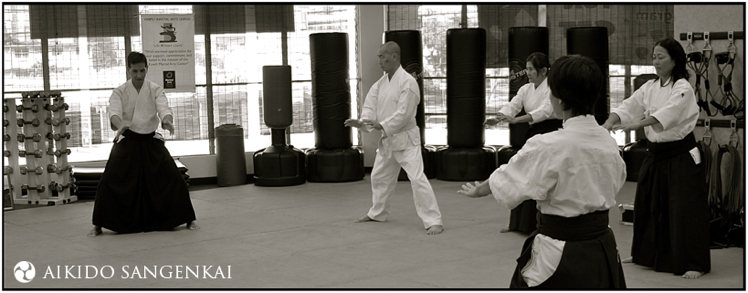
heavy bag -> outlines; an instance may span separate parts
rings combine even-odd
[[[344,120],[351,118],[348,57],[348,37],[346,33],[316,33],[310,35],[310,47],[313,109],[313,125],[315,136],[315,147],[319,149],[335,149],[350,148],[352,144],[352,136],[351,127],[344,127]]]
[[[447,34],[447,117],[448,143],[449,147],[468,148],[481,148],[484,144],[484,125],[486,104],[485,99],[486,40],[486,31],[481,28],[469,28],[467,29],[448,29]]]
[[[601,88],[599,98],[594,107],[594,114],[597,122],[601,125],[607,120],[609,113],[609,82],[608,78],[609,68],[609,58],[608,31],[606,27],[576,27],[567,29],[567,50],[568,54],[577,54],[591,58],[599,66],[602,73],[601,77],[605,86]]]
[[[291,67],[286,65],[281,66],[263,66],[263,106],[264,122],[269,128],[284,129],[292,124],[292,101],[291,78]]]

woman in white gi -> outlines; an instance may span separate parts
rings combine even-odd
[[[523,148],[504,165],[500,166],[485,182],[465,183],[458,193],[472,197],[480,197],[491,193],[499,203],[509,208],[513,208],[527,199],[536,200],[540,215],[537,230],[526,239],[511,282],[510,288],[625,288],[625,282],[612,230],[608,226],[608,210],[615,205],[615,197],[625,182],[625,165],[620,155],[618,146],[607,130],[598,125],[593,115],[594,105],[599,96],[599,90],[604,86],[602,73],[594,60],[576,55],[561,57],[552,65],[548,79],[552,95],[550,101],[554,110],[563,120],[563,128],[557,131],[534,136],[528,140]]]
[[[163,138],[155,132],[158,126],[160,117],[162,128],[173,132],[173,116],[162,87],[145,79],[148,69],[146,56],[138,52],[131,52],[127,58],[127,66],[130,80],[114,90],[109,100],[108,112],[113,130],[117,131],[110,155],[98,186],[95,200],[92,220],[94,228],[89,235],[93,237],[102,233],[102,227],[120,233],[144,232],[158,230],[170,230],[185,223],[188,229],[196,228],[193,222],[196,218],[189,196],[187,185],[181,176],[173,159],[165,147]]]
[[[603,126],[609,130],[622,129],[627,131],[643,128],[648,142],[648,153],[640,169],[634,205],[634,232],[631,255],[634,263],[651,267],[656,271],[670,272],[688,278],[697,278],[710,270],[709,237],[708,227],[709,217],[705,168],[701,160],[701,153],[692,132],[697,122],[699,110],[694,92],[688,81],[689,74],[686,69],[686,54],[678,41],[670,38],[656,43],[653,49],[653,62],[658,78],[647,82],[636,91],[617,108],[613,110]]]
[[[512,124],[523,123],[531,123],[526,135],[525,141],[535,135],[555,131],[562,127],[562,121],[554,114],[549,100],[550,90],[547,83],[547,77],[550,67],[550,63],[546,54],[539,52],[533,52],[526,58],[526,73],[530,82],[522,86],[508,104],[502,107],[497,114],[497,118],[487,118],[485,125],[494,125],[502,121]],[[532,200],[528,200],[511,210],[509,226],[501,232],[515,231],[525,234],[529,234],[535,230],[537,213],[536,202]],[[526,114],[516,117],[523,110]],[[521,150],[522,145],[513,146]]]
[[[373,203],[367,214],[358,219],[356,222],[385,221],[389,213],[387,200],[395,189],[400,168],[404,169],[411,183],[416,211],[429,235],[440,234],[443,230],[441,215],[434,192],[424,173],[420,134],[415,118],[417,107],[420,101],[418,84],[411,74],[407,73],[400,65],[400,49],[397,43],[391,41],[382,45],[378,51],[379,65],[385,73],[370,89],[365,99],[361,115],[361,120],[349,119],[344,122],[344,126],[359,128],[367,132],[376,129],[383,133],[379,141],[371,177]]]

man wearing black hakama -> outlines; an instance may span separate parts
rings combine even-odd
[[[196,218],[190,199],[187,185],[178,170],[160,134],[156,133],[160,117],[162,128],[173,132],[173,116],[162,87],[145,79],[147,71],[147,60],[143,54],[133,51],[127,58],[128,73],[132,79],[114,90],[110,98],[109,115],[113,129],[117,131],[112,149],[96,193],[92,222],[95,227],[91,233],[92,237],[101,233],[101,227],[120,233],[126,233],[171,230],[182,224],[187,224],[188,229],[196,228],[193,222]]]

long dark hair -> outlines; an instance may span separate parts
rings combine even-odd
[[[536,70],[540,71],[541,69],[545,68],[547,69],[551,67],[548,56],[545,54],[541,52],[533,52],[527,57],[526,62],[530,62]]]
[[[682,78],[689,79],[689,74],[686,68],[686,63],[687,61],[686,54],[682,46],[679,42],[672,38],[666,38],[655,43],[652,50],[653,51],[655,46],[660,46],[665,49],[670,57],[674,60],[675,64],[672,70],[671,75],[671,79],[673,84],[678,80]]]

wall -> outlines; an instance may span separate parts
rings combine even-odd
[[[744,31],[744,7],[740,5],[674,5],[674,39],[679,40],[680,33],[695,32],[713,32]],[[735,62],[736,66],[733,73],[733,92],[741,99],[745,97],[745,67],[744,51],[745,45],[744,40],[736,40],[735,44],[738,52]],[[718,69],[715,62],[711,61],[709,68],[709,76],[712,95],[720,102],[722,95],[717,86]],[[730,128],[722,128],[712,127],[713,140],[718,144],[726,144],[729,140],[731,132]],[[728,40],[712,40],[711,44],[714,53],[725,52]],[[744,127],[738,130],[740,138],[740,149],[744,149]],[[699,127],[693,132],[699,140],[705,131],[704,127]],[[703,48],[705,41],[694,41],[693,47]],[[729,119],[734,117],[725,117],[720,114],[710,119]],[[688,45],[687,41],[681,41],[684,47]],[[701,113],[701,119],[706,117],[706,113]],[[691,81],[694,85],[693,73]],[[744,159],[744,151],[740,154]]]
[[[679,33],[696,32],[712,32],[745,31],[744,6],[740,5],[674,5],[674,27],[675,39],[679,40]],[[745,98],[745,54],[745,40],[736,40],[737,51],[738,53],[735,61],[736,67],[733,73],[733,92],[741,99]],[[727,128],[712,127],[712,152],[716,151],[719,144],[727,144],[732,133],[731,129]],[[717,88],[717,70],[716,62],[711,62],[709,68],[709,77],[713,95],[720,101],[722,95]],[[743,163],[743,170],[745,170],[745,124],[743,120],[742,127],[738,129],[740,157]],[[712,40],[711,45],[715,54],[726,51],[727,40]],[[700,140],[705,132],[705,127],[697,127],[694,131],[695,136]],[[704,46],[704,41],[695,41],[693,46],[700,48]],[[729,119],[734,117],[724,117],[719,115],[710,119]],[[734,174],[744,179],[745,174]],[[684,49],[687,45],[687,41],[682,41]],[[705,113],[701,113],[701,118],[705,118]],[[743,186],[745,181],[741,180]],[[692,84],[694,83],[692,76]]]
[[[383,72],[378,63],[377,53],[379,48],[383,41],[384,36],[386,5],[361,5],[359,8],[359,53],[358,60],[360,65],[362,82],[358,98],[358,105],[363,105],[367,93],[371,86],[382,76]],[[364,150],[364,163],[365,167],[369,167],[373,166],[378,141],[382,133],[376,131],[369,133],[354,130],[354,132],[360,133],[361,143]]]

